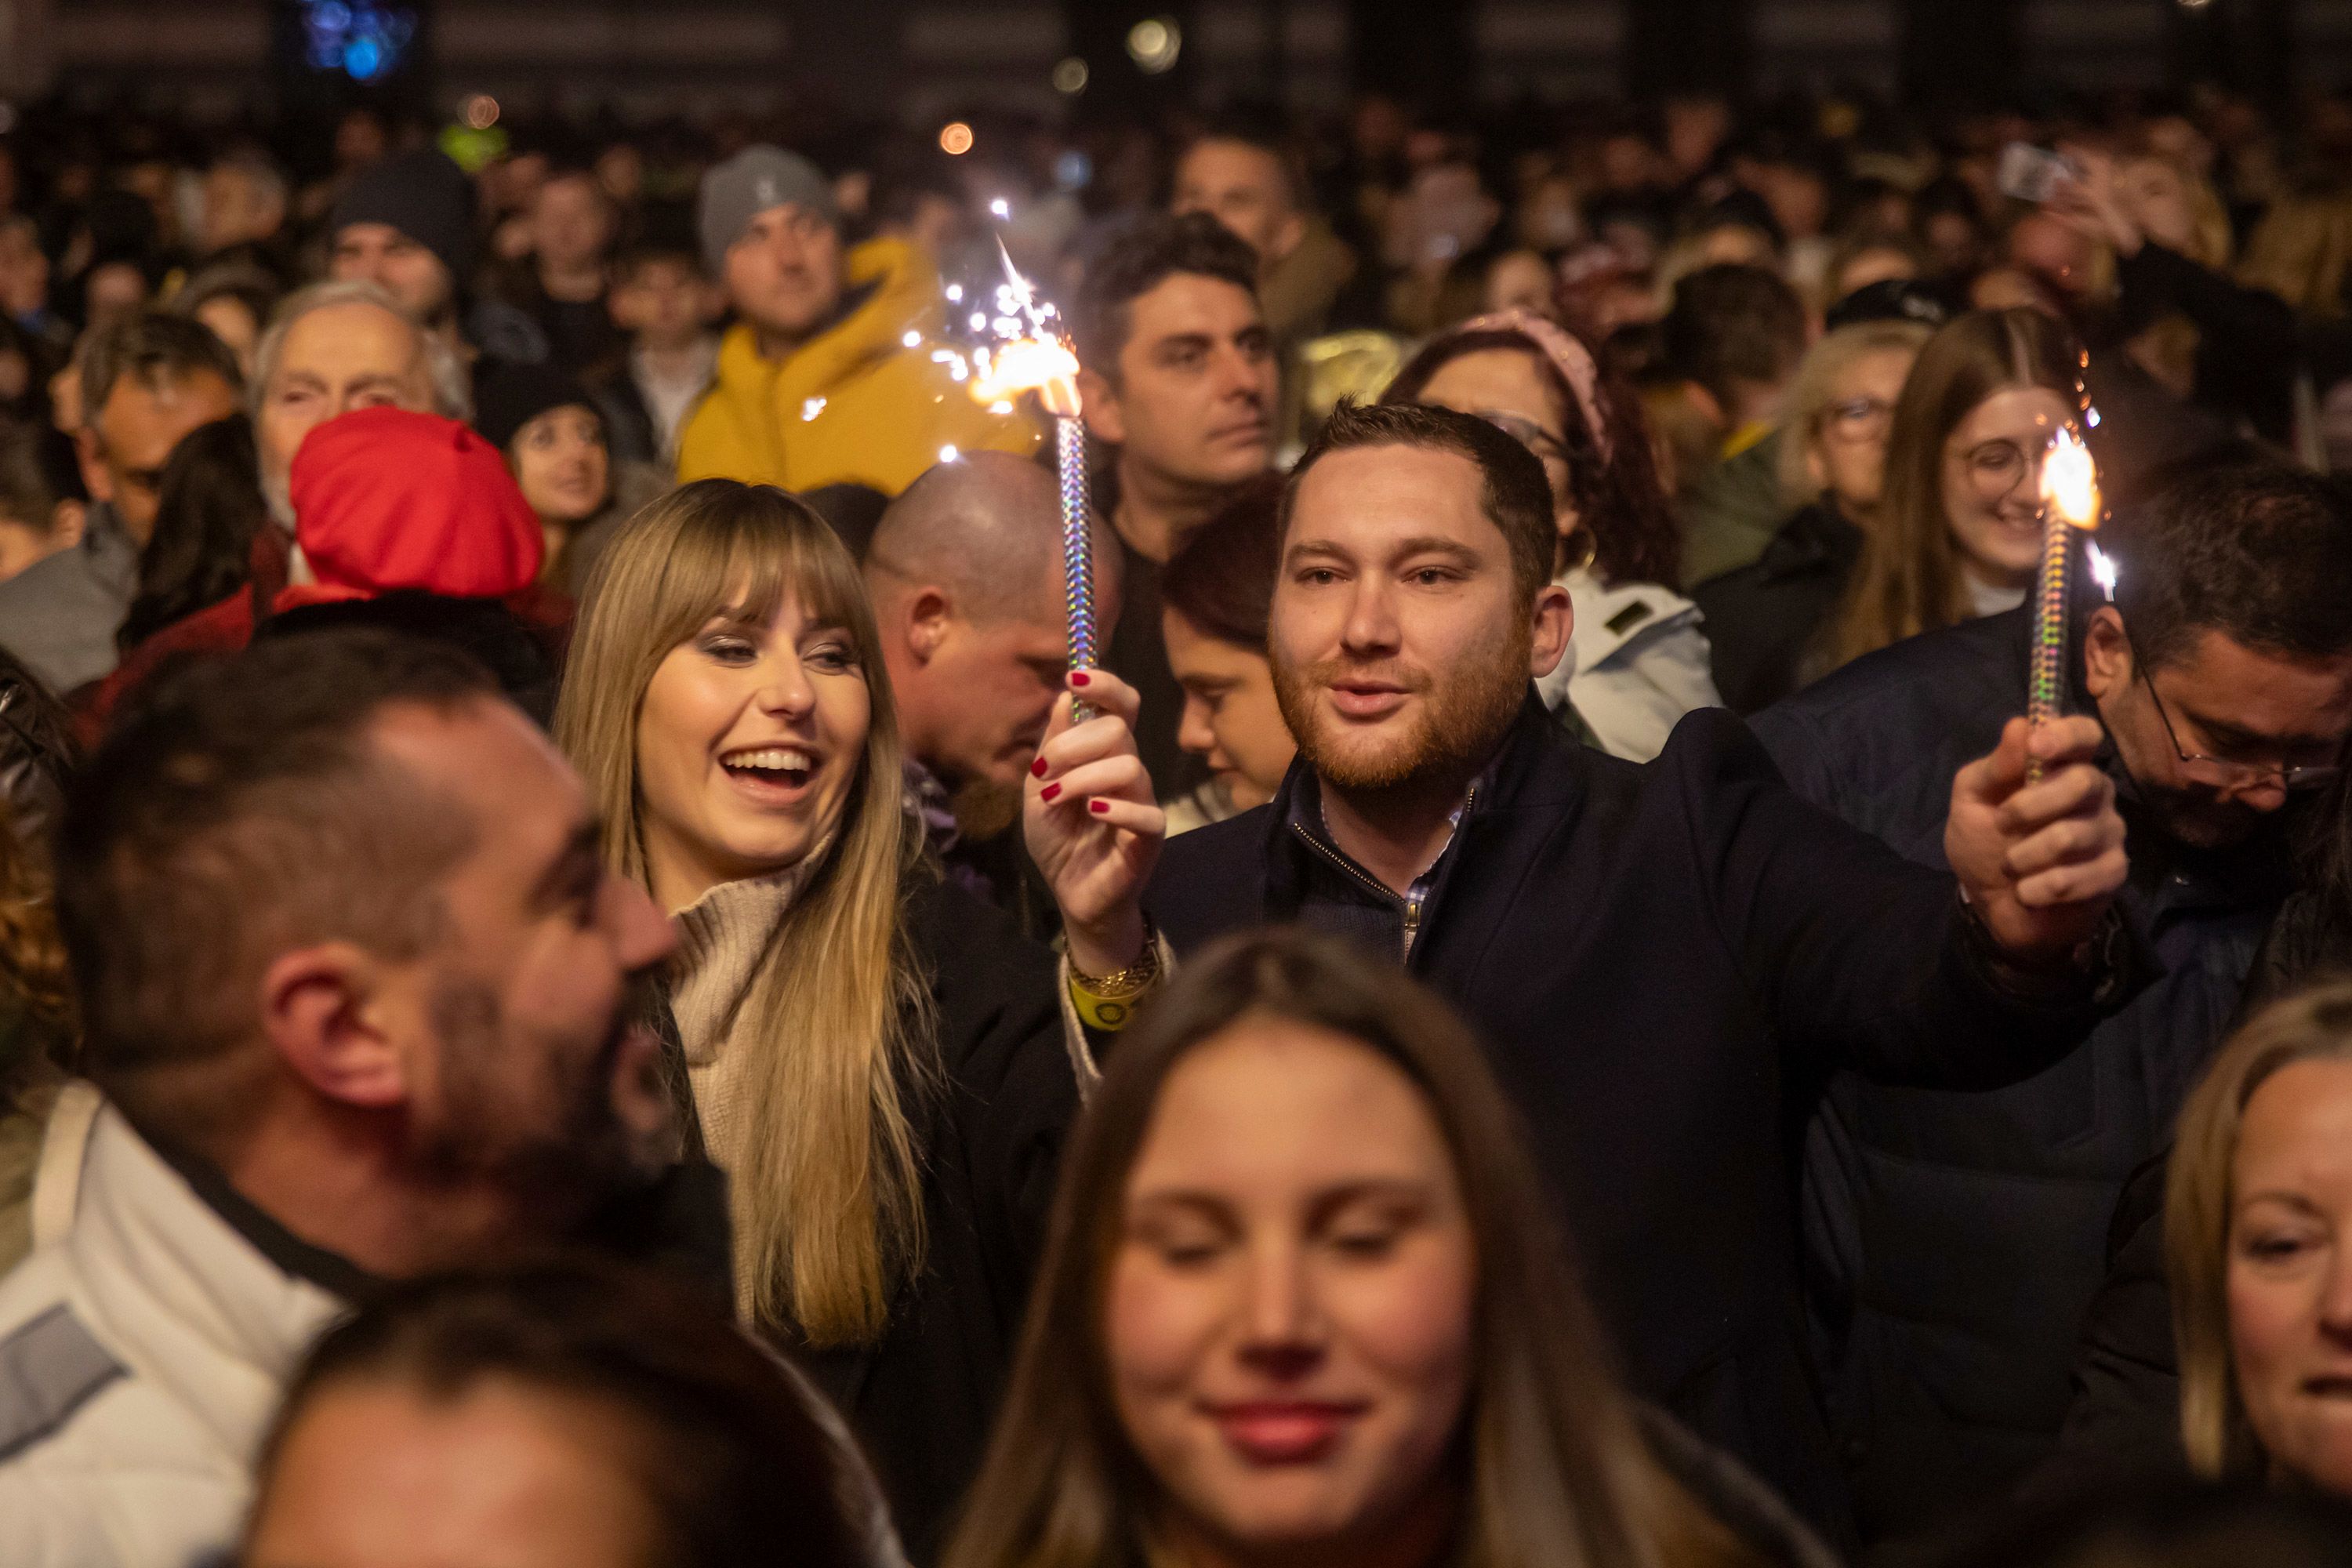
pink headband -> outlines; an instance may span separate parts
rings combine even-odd
[[[1586,426],[1604,465],[1612,459],[1612,436],[1602,414],[1599,395],[1599,370],[1591,353],[1575,336],[1550,321],[1519,307],[1507,310],[1476,317],[1454,329],[1455,333],[1505,331],[1519,333],[1533,342],[1565,379],[1574,394]]]

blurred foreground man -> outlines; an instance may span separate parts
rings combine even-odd
[[[1527,447],[1483,420],[1441,408],[1342,406],[1289,480],[1268,643],[1277,697],[1300,755],[1273,804],[1160,844],[1165,825],[1126,727],[1134,695],[1103,672],[1076,672],[1103,717],[1049,729],[1025,815],[1032,852],[1055,886],[1076,889],[1063,905],[1073,1004],[1128,994],[1156,962],[1155,927],[1180,955],[1230,930],[1290,921],[1344,935],[1431,983],[1472,1018],[1529,1127],[1633,1386],[1755,1468],[1832,1531],[1847,1523],[1836,1464],[1804,1367],[1787,1126],[1815,1075],[1840,1064],[1893,1081],[1961,1087],[2011,1082],[2057,1058],[2127,985],[2133,955],[2107,912],[2126,868],[2111,784],[2092,763],[2098,726],[2078,719],[2030,733],[2021,718],[1947,784],[1950,874],[1917,867],[1789,794],[1740,721],[1712,709],[1685,718],[1656,763],[1635,767],[1579,745],[1552,721],[1530,687],[1566,650],[1570,605],[1550,578],[1556,540],[1549,481]],[[2029,755],[2050,773],[2027,784]]]
[[[370,1282],[493,1258],[585,1230],[607,1200],[644,1186],[666,1123],[648,1035],[627,1023],[631,987],[671,952],[670,929],[641,891],[602,868],[582,785],[544,738],[466,658],[399,639],[350,633],[295,637],[184,671],[120,724],[79,777],[60,830],[58,916],[79,990],[85,1068],[101,1093],[53,1119],[33,1205],[46,1244],[0,1285],[0,1560],[14,1568],[184,1567],[231,1541],[247,1502],[254,1450],[299,1354]]]

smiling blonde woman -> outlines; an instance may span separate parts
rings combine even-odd
[[[586,779],[602,815],[605,857],[678,919],[682,951],[666,996],[687,1137],[730,1175],[740,1296],[756,1324],[799,1351],[867,1446],[918,1561],[977,1463],[1048,1203],[1062,1136],[1077,1106],[1077,1068],[1063,1035],[1054,961],[1000,913],[939,878],[902,799],[901,747],[872,615],[850,554],[813,510],[774,489],[706,479],[646,508],[612,542],[589,584],[557,713],[557,737]]]

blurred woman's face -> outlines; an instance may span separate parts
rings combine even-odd
[[[1864,523],[1874,517],[1883,493],[1885,458],[1893,412],[1917,351],[1902,347],[1887,347],[1863,353],[1847,363],[1832,381],[1830,404],[1821,416],[1809,452],[1811,474],[1849,521]]]
[[[872,715],[868,676],[848,627],[807,615],[789,595],[764,625],[723,613],[667,655],[648,684],[639,716],[636,740],[640,826],[654,896],[673,913],[721,882],[781,872],[800,863],[837,828],[864,757]]]
[[[543,522],[562,527],[581,523],[603,509],[609,493],[609,460],[601,420],[591,409],[569,404],[537,416],[520,428],[509,448],[517,481],[527,501]]]
[[[1184,1557],[1249,1561],[1286,1552],[1336,1561],[1411,1561],[1437,1550],[1454,1510],[1443,1463],[1464,1422],[1473,1363],[1475,1250],[1451,1152],[1423,1097],[1403,1074],[1363,1045],[1310,1025],[1252,1016],[1193,1049],[1168,1077],[1122,1196],[1122,1221],[1108,1280],[1104,1333],[1118,1419],[1164,1496],[1159,1522]]]
[[[2038,568],[2042,546],[2041,474],[2049,446],[2059,430],[2071,425],[2074,410],[2057,393],[2037,385],[1997,390],[1971,409],[1946,439],[1943,455],[1942,495],[1947,521],[1969,575],[1983,584],[2009,588],[2030,587]]]
[[[2235,1377],[2252,1429],[2268,1456],[2298,1477],[2338,1495],[2352,1495],[2352,1060],[2310,1059],[2289,1064],[2265,1080],[2246,1104],[2232,1163],[2226,1272],[2231,1344]]]
[[[1419,403],[1469,414],[1496,425],[1519,439],[1542,461],[1552,492],[1561,538],[1574,532],[1579,521],[1570,496],[1570,472],[1565,432],[1566,411],[1534,354],[1518,349],[1492,349],[1457,355],[1443,363],[1418,396]]]
[[[1235,810],[1247,810],[1272,801],[1296,754],[1296,744],[1279,711],[1266,655],[1202,631],[1174,608],[1163,609],[1163,632],[1171,668],[1185,696],[1177,740],[1183,749],[1203,759]]]
[[[592,1403],[493,1381],[450,1399],[421,1397],[408,1388],[368,1383],[331,1388],[313,1398],[287,1435],[263,1490],[241,1561],[248,1568],[631,1568],[652,1558],[657,1528],[642,1491],[620,1461],[631,1438],[612,1413]]]
[[[1514,249],[1498,258],[1489,269],[1485,283],[1483,310],[1492,313],[1520,308],[1548,318],[1557,318],[1554,279],[1550,266],[1534,250]]]

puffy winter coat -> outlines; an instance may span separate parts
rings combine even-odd
[[[916,247],[896,239],[876,239],[856,247],[845,259],[851,306],[839,320],[781,361],[761,357],[751,325],[737,324],[722,339],[714,384],[688,416],[679,437],[678,479],[726,478],[805,492],[836,485],[857,485],[894,497],[940,459],[943,448],[1004,450],[1026,456],[1037,447],[1041,434],[1025,416],[992,414],[933,357],[946,307],[936,270]]]

